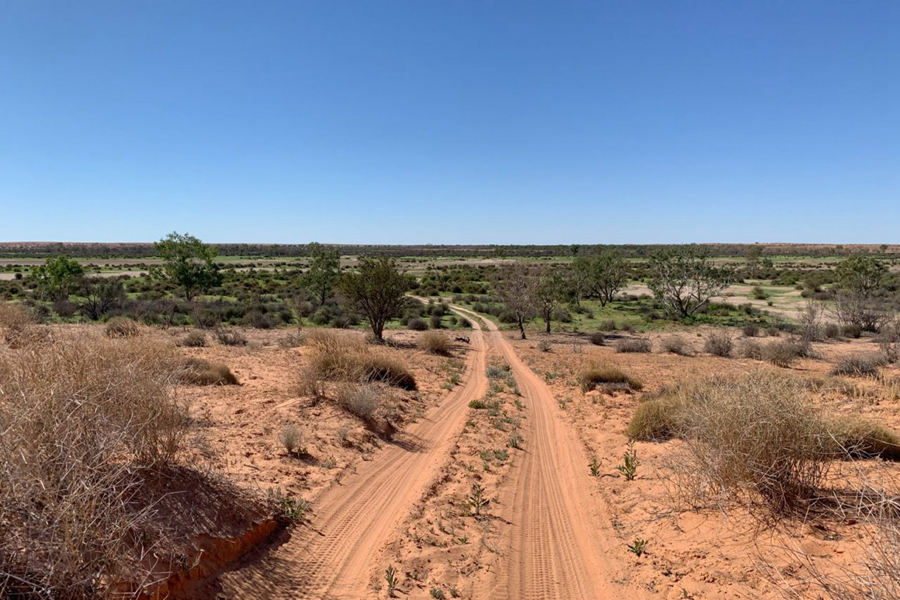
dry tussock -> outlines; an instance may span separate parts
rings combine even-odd
[[[418,341],[419,348],[433,354],[441,355],[445,356],[449,354],[449,349],[450,343],[447,335],[440,331],[430,330],[421,334]]]
[[[628,374],[616,367],[607,365],[592,365],[579,374],[579,383],[583,392],[591,391],[599,386],[610,385],[622,385],[625,389],[637,391],[641,390],[643,386],[642,382],[638,379]]]
[[[133,337],[139,335],[139,328],[136,322],[129,318],[125,317],[114,317],[107,322],[105,329],[105,334],[107,337],[116,338]]]
[[[186,407],[175,398],[171,383],[176,370],[168,347],[127,339],[113,341],[88,335],[77,340],[58,341],[44,351],[8,351],[0,355],[0,508],[0,588],[5,594],[71,598],[103,596],[109,594],[108,583],[119,581],[145,581],[151,571],[139,558],[150,556],[164,540],[154,536],[151,510],[136,508],[136,495],[148,474],[172,464],[184,438],[188,421]]]
[[[417,390],[415,379],[402,360],[391,356],[385,349],[374,350],[366,346],[357,338],[336,332],[316,331],[307,336],[307,342],[313,349],[308,363],[301,372],[300,381],[300,391],[305,395],[318,398],[324,395],[324,381],[335,381],[359,383],[379,382],[407,390]]]
[[[227,365],[220,363],[213,363],[204,359],[194,358],[187,358],[182,361],[179,376],[179,381],[184,383],[203,386],[208,385],[239,385],[238,379],[231,371]]]

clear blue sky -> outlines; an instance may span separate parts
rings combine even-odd
[[[467,243],[621,243],[711,241],[900,242],[900,4],[897,0],[529,2],[397,0],[256,2],[0,0],[0,240],[152,241],[175,229],[220,242]]]

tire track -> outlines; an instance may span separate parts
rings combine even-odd
[[[603,557],[609,546],[595,513],[592,485],[587,472],[587,460],[574,433],[563,421],[551,392],[540,378],[519,359],[510,343],[502,336],[492,321],[483,318],[489,343],[494,344],[508,362],[529,410],[527,423],[524,458],[508,479],[506,488],[500,490],[501,516],[512,524],[506,536],[504,558],[499,567],[476,583],[474,598],[545,599],[596,599],[616,596],[618,590],[611,581],[615,568]],[[464,309],[457,309],[474,320],[478,315]]]
[[[477,319],[464,315],[473,325],[472,348],[467,359],[465,383],[450,393],[442,404],[428,412],[423,419],[396,437],[396,441],[379,452],[372,461],[364,462],[339,485],[329,488],[316,499],[313,521],[310,527],[296,529],[289,539],[262,552],[234,570],[220,574],[212,586],[222,596],[232,598],[362,598],[376,595],[368,587],[372,571],[386,542],[433,479],[446,458],[454,436],[461,428],[469,401],[482,396],[486,389],[484,339]]]

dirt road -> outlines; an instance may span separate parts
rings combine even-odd
[[[478,323],[473,323],[472,347],[467,363],[464,384],[455,389],[441,405],[425,415],[423,419],[395,438],[395,442],[378,453],[373,460],[361,463],[356,473],[326,491],[316,499],[310,525],[298,527],[287,540],[278,541],[207,585],[202,594],[213,598],[217,593],[229,598],[366,598],[376,596],[369,587],[372,565],[377,564],[377,556],[394,530],[402,523],[410,507],[418,500],[446,457],[455,434],[460,431],[469,401],[482,396],[486,389],[484,342]]]
[[[507,532],[501,567],[476,584],[474,598],[545,599],[589,599],[614,597],[617,593],[610,580],[615,569],[604,557],[606,544],[604,533],[608,527],[593,510],[601,503],[590,500],[594,493],[587,466],[588,460],[574,434],[557,413],[559,409],[550,391],[541,379],[519,359],[510,343],[502,336],[493,323],[485,319],[483,323],[489,331],[489,343],[495,344],[509,364],[523,396],[529,415],[525,432],[526,451],[523,459],[508,479],[507,489],[500,491],[500,517],[511,524]],[[473,312],[460,310],[472,318],[477,318]]]

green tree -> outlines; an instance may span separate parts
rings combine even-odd
[[[854,255],[843,260],[836,269],[835,273],[839,288],[844,291],[869,297],[880,288],[887,271],[885,264],[880,260],[872,256]]]
[[[877,331],[890,320],[892,312],[888,303],[878,296],[888,270],[884,262],[872,256],[852,255],[841,262],[836,269],[835,273],[837,281],[835,299],[835,313],[840,323],[856,325],[867,331]]]
[[[671,247],[655,252],[650,259],[650,268],[652,275],[648,285],[656,298],[662,302],[669,313],[682,318],[691,316],[700,308],[708,303],[711,298],[725,290],[730,280],[730,273],[723,269],[717,269],[709,261],[707,251],[694,245],[689,246]]]
[[[612,301],[627,281],[628,273],[627,263],[620,253],[614,250],[605,250],[597,256],[591,258],[588,263],[586,284],[591,293],[598,298],[602,307]]]
[[[553,313],[557,306],[565,299],[567,286],[567,281],[559,271],[555,270],[542,271],[538,276],[538,280],[534,292],[535,303],[545,323],[547,333],[551,333],[551,324]]]
[[[383,330],[387,320],[399,313],[403,305],[406,293],[411,287],[411,280],[399,270],[393,258],[382,256],[374,258],[360,258],[357,272],[346,273],[339,281],[339,287],[346,296],[366,317],[377,340],[383,342]]]
[[[32,276],[35,280],[38,292],[41,297],[51,300],[68,299],[71,293],[75,290],[84,274],[84,270],[78,262],[65,256],[58,256],[46,260],[44,265],[38,267],[33,271]]]
[[[322,306],[331,294],[339,275],[340,259],[337,249],[324,246],[314,242],[308,246],[310,261],[309,270],[305,277],[305,285],[315,297],[318,305]]]
[[[80,294],[84,299],[80,306],[80,310],[84,315],[93,320],[98,320],[107,314],[123,305],[127,297],[121,281],[117,278],[91,277],[83,279]]]
[[[222,283],[218,265],[214,261],[216,254],[215,248],[204,244],[197,238],[188,234],[180,234],[173,232],[155,244],[156,253],[164,260],[164,265],[151,267],[151,276],[174,284],[181,288],[186,300],[191,301],[198,291],[205,291]]]

